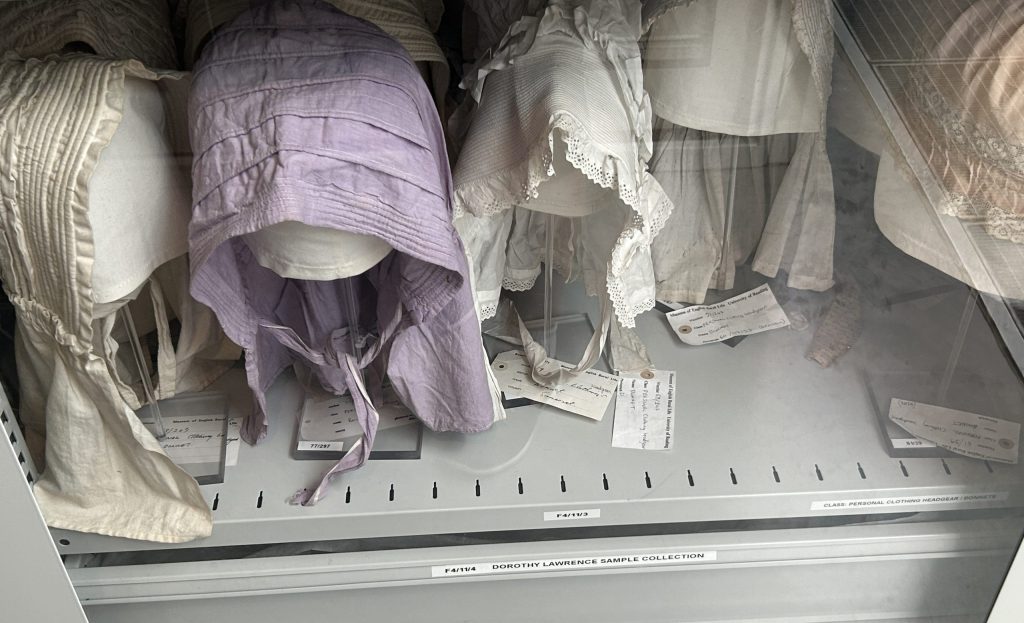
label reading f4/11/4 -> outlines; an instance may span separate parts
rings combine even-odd
[[[431,567],[431,577],[451,577],[496,574],[525,573],[563,571],[577,571],[591,569],[694,564],[715,561],[717,557],[717,551],[692,551],[684,552],[635,554],[515,561],[462,563]]]
[[[579,520],[600,518],[601,514],[600,509],[581,509],[579,510],[568,510],[544,512],[544,521],[558,521]]]

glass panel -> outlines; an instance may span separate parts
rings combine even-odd
[[[1024,7],[1019,0],[272,0],[256,3],[201,0],[0,2],[0,185],[1,377],[42,475],[35,493],[63,554],[104,554],[102,565],[277,555],[723,532],[739,543],[758,531],[835,544],[893,543],[864,556],[967,557],[984,537],[984,581],[939,572],[917,583],[935,591],[970,585],[961,612],[926,603],[906,616],[959,615],[981,621],[1021,537],[1024,473],[1018,461],[1024,394]],[[218,441],[199,472],[160,442],[172,425],[179,446]],[[768,562],[782,567],[797,558],[775,552]],[[860,614],[888,612],[881,597]],[[735,564],[767,560],[748,551]]]

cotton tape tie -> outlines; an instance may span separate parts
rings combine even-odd
[[[315,504],[325,495],[331,480],[341,473],[360,467],[369,459],[379,422],[379,416],[362,378],[362,368],[378,356],[391,335],[398,331],[402,320],[401,312],[396,310],[396,314],[385,324],[379,340],[358,359],[351,354],[335,350],[330,357],[309,347],[290,327],[261,322],[261,327],[267,330],[283,345],[317,366],[335,366],[342,370],[345,383],[354,405],[358,422],[363,433],[346,454],[323,475],[314,489],[303,488],[289,498],[289,504],[310,506]]]
[[[611,323],[611,306],[607,296],[601,296],[601,326],[592,336],[579,363],[572,368],[565,369],[550,359],[544,347],[535,341],[517,311],[513,308],[513,312],[518,323],[520,339],[531,370],[531,379],[537,384],[551,388],[557,388],[566,385],[594,366],[601,356]]]
[[[332,479],[342,473],[363,465],[369,457],[379,423],[379,415],[369,396],[354,357],[344,353],[344,369],[348,371],[344,376],[355,407],[358,422],[363,431],[363,435],[340,460],[325,473],[314,490],[303,489],[296,492],[289,500],[289,504],[309,506],[315,505],[323,496]]]

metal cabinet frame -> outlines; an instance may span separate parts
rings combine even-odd
[[[110,567],[80,567],[77,552],[103,551],[102,542],[75,543],[46,528],[30,489],[36,474],[7,400],[0,393],[0,413],[7,442],[0,444],[0,491],[6,548],[0,562],[4,620],[60,622],[95,621],[190,621],[217,617],[225,621],[275,621],[287,616],[342,616],[378,620],[511,620],[776,621],[977,621],[990,606],[982,588],[998,584],[1020,538],[1020,519],[1002,517],[822,527],[734,530],[560,539],[276,557]],[[656,556],[681,552],[714,553],[701,561],[660,565],[434,578],[436,568],[494,562],[633,555]],[[900,146],[913,145],[842,17],[836,15],[837,38]],[[1024,621],[1024,554],[1018,551],[988,620],[995,623]],[[1024,362],[1024,343],[1000,300],[981,297],[1014,358]],[[937,192],[918,153],[908,146],[905,154],[927,193]],[[959,250],[970,255],[970,242],[963,232],[947,231]],[[624,501],[643,495],[639,483]],[[229,535],[221,545],[242,542]],[[988,277],[978,272],[977,283]]]

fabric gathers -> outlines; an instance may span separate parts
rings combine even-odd
[[[174,190],[188,184],[187,174],[177,169],[158,118],[146,118],[146,136],[138,135],[139,115],[151,95],[168,95],[182,74],[150,71],[136,61],[110,61],[82,54],[39,60],[4,59],[0,64],[0,166],[6,173],[0,180],[0,194],[6,207],[0,222],[0,275],[18,316],[16,343],[22,417],[30,437],[45,437],[45,468],[34,492],[48,525],[59,528],[161,542],[181,542],[208,535],[212,528],[210,512],[194,479],[175,465],[134,413],[142,403],[119,362],[115,326],[117,312],[129,304],[138,311],[150,306],[158,338],[158,398],[205,388],[237,358],[238,351],[227,344],[211,313],[188,295],[188,264],[173,236],[182,234],[189,210],[187,196]],[[143,211],[127,193],[120,200],[92,195],[123,181],[106,171],[105,157],[122,157],[133,162],[162,156],[165,169],[149,171],[166,191]],[[110,248],[121,242],[101,231],[119,219],[135,225],[140,236],[170,243]],[[120,267],[112,258],[121,250],[137,265]],[[181,323],[175,343],[168,324],[172,316]],[[94,284],[106,284],[100,293]]]
[[[241,432],[250,443],[264,437],[268,425],[265,395],[273,380],[290,364],[308,367],[325,390],[352,395],[364,436],[317,486],[298,495],[295,502],[316,503],[332,476],[365,463],[377,425],[374,399],[385,372],[400,399],[432,430],[478,433],[496,419],[463,247],[452,224],[452,185],[440,121],[427,89],[407,51],[381,29],[317,0],[267,2],[244,13],[215,32],[196,65],[189,105],[194,162],[193,214],[189,231],[193,295],[213,309],[229,337],[245,349],[247,378],[257,406]],[[394,249],[364,274],[326,281],[285,278],[258,263],[247,241],[248,235],[285,222],[373,237]]]
[[[650,31],[645,49],[644,70],[655,119],[656,135],[652,171],[678,206],[668,219],[665,234],[654,240],[654,268],[660,298],[700,304],[708,289],[730,289],[736,264],[749,261],[753,269],[771,278],[785,270],[789,287],[821,291],[833,286],[833,250],[835,234],[835,205],[831,167],[825,147],[826,115],[831,86],[831,66],[834,47],[829,3],[823,0],[770,0],[752,5],[742,0],[648,2],[644,8]]]

